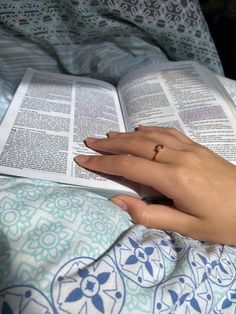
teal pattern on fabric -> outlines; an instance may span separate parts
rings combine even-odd
[[[33,257],[33,260],[47,262],[51,263],[56,264],[61,260],[65,252],[71,248],[71,242],[74,232],[67,228],[59,222],[53,222],[50,220],[43,219],[41,218],[33,230],[29,232],[27,237],[21,248],[23,253]]]
[[[131,314],[152,313],[236,313],[236,247],[203,243],[174,233],[155,230],[132,224],[129,215],[101,196],[73,187],[67,187],[46,181],[15,178],[0,178],[0,313],[38,314],[77,313],[127,313]],[[197,0],[192,1],[178,0],[110,0],[18,1],[2,0],[0,8],[0,120],[3,115],[27,67],[54,72],[68,73],[104,79],[115,84],[129,70],[145,64],[164,62],[171,60],[195,60],[218,73],[223,73],[218,56]],[[236,102],[236,82],[220,77],[221,81]]]
[[[236,247],[213,244],[196,241],[173,232],[166,232],[132,224],[128,215],[103,197],[74,187],[67,187],[45,181],[26,179],[2,178],[0,182],[0,198],[2,202],[0,206],[0,279],[0,308],[3,313],[33,313],[37,314],[60,313],[75,313],[83,311],[87,313],[190,313],[236,313],[236,267]],[[74,214],[74,221],[62,215],[62,208]],[[21,237],[15,236],[20,227]],[[16,208],[16,203],[21,205]]]
[[[179,1],[173,0],[163,1],[137,0],[133,1],[129,0],[120,0],[116,1],[106,0],[97,1],[93,0],[68,1],[61,1],[45,0],[40,2],[30,1],[6,1],[2,4],[0,12],[5,28],[15,32],[42,44],[44,46],[49,47],[74,45],[82,43],[112,36],[134,36],[146,38],[148,41],[153,40],[167,55],[171,60],[183,60],[194,59],[206,65],[212,66],[215,70],[219,70],[220,62],[201,10],[198,1]]]

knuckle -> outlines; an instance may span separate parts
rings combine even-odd
[[[178,164],[175,169],[176,184],[180,185],[185,190],[190,192],[193,187],[199,189],[204,182],[204,177],[202,174],[205,168],[206,168],[204,158],[196,152],[194,151],[185,151],[183,155],[182,156],[181,160]]]
[[[149,214],[148,207],[147,210],[137,210],[132,212],[132,221],[136,224],[141,225],[145,225],[143,226],[149,227],[153,226],[153,221],[150,216]]]
[[[119,162],[118,168],[119,167],[123,169],[130,168],[134,162],[134,157],[130,155],[122,155],[121,157],[120,155]]]
[[[192,151],[199,154],[200,153],[208,150],[207,147],[204,146],[196,142],[195,142],[191,144],[190,143],[191,149]]]
[[[193,164],[191,163],[195,164],[195,162],[199,159],[198,154],[194,151],[190,150],[192,151],[186,151],[185,154],[184,159],[186,164]]]
[[[169,132],[174,132],[174,133],[178,132],[177,129],[176,129],[173,127],[168,127]]]
[[[205,163],[206,159],[208,159],[212,156],[213,152],[208,148],[199,144],[193,144],[192,147],[192,155],[191,159],[196,165],[200,165],[204,163]]]
[[[166,130],[170,135],[174,135],[180,133],[178,130],[173,127],[167,127]]]
[[[195,145],[194,144],[191,148],[191,150],[185,151],[184,152],[184,157],[183,159],[186,167],[194,167],[202,163],[202,151],[201,153],[202,148],[198,147]]]
[[[145,225],[145,221],[142,212],[138,211],[138,212],[132,214],[132,221],[136,224],[141,225]]]
[[[185,166],[180,166],[176,168],[176,174],[175,172],[177,184],[179,184],[184,187],[186,187],[191,186],[192,178],[191,172],[188,170],[190,169]]]
[[[126,139],[126,143],[125,144],[127,148],[127,153],[128,151],[131,152],[136,151],[138,148],[139,150],[143,148],[149,137],[146,138],[146,139],[142,137],[131,137],[133,138]],[[149,133],[148,136],[150,136]]]

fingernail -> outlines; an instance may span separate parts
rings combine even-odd
[[[107,137],[114,135],[116,135],[120,133],[120,132],[113,131],[109,131],[107,134]]]
[[[85,142],[89,142],[90,143],[98,141],[98,139],[96,138],[91,137],[87,137],[85,140]]]
[[[142,127],[142,125],[139,125],[133,129],[136,131],[138,131],[140,127],[141,129]]]
[[[75,157],[74,160],[75,162],[79,164],[83,164],[87,162],[90,158],[90,156],[84,155],[79,155]]]
[[[114,196],[111,200],[111,201],[122,209],[122,210],[127,211],[128,207],[126,203],[119,199],[115,197]]]

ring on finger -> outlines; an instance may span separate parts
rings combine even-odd
[[[157,156],[160,151],[164,148],[164,145],[162,144],[157,144],[154,148],[154,154],[151,160],[157,162]]]

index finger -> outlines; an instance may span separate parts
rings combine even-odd
[[[174,189],[175,184],[173,183],[175,178],[173,166],[166,164],[159,163],[142,158],[134,156],[128,155],[107,155],[103,156],[97,155],[88,156],[80,155],[74,158],[76,163],[80,166],[93,171],[109,174],[117,176],[121,176],[129,180],[142,184],[149,186],[155,189],[168,197],[172,198],[175,187]]]

